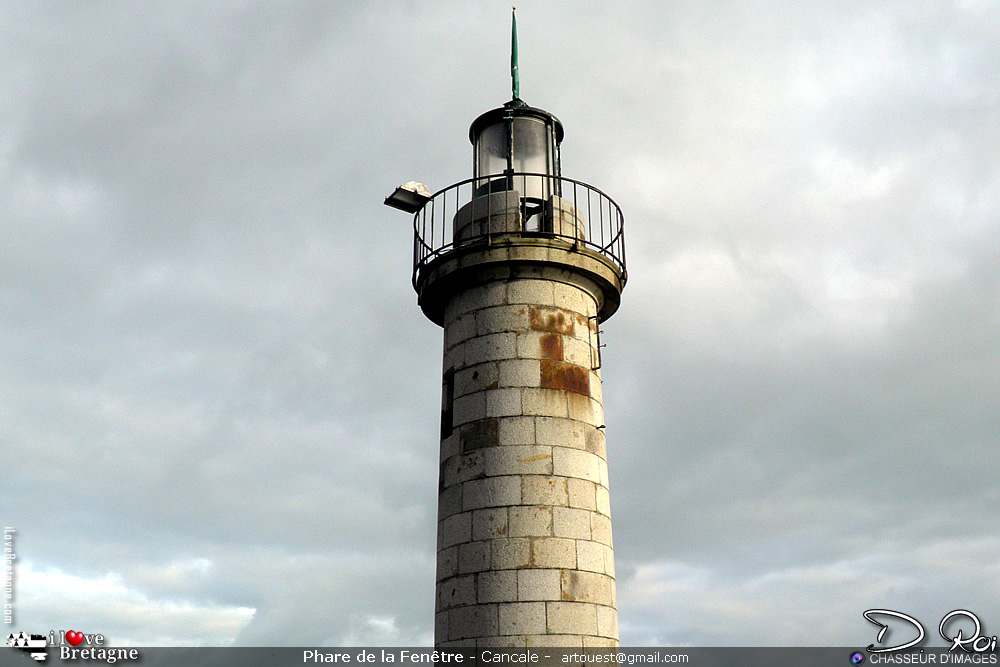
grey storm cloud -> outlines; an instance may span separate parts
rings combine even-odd
[[[397,184],[416,179],[436,190],[470,176],[469,122],[508,96],[508,9],[483,3],[12,3],[0,9],[0,443],[5,461],[0,520],[17,529],[17,624],[33,631],[75,627],[102,632],[118,645],[429,645],[432,634],[440,331],[420,316],[410,284],[410,221],[380,203]],[[897,607],[930,623],[959,606],[979,612],[988,628],[1000,611],[996,388],[1000,381],[1000,81],[1000,7],[994,2],[742,3],[698,2],[544,3],[519,4],[521,97],[556,114],[566,126],[562,172],[608,192],[625,211],[630,279],[619,314],[606,323],[604,373],[622,643],[626,645],[863,645],[874,639],[864,609]]]

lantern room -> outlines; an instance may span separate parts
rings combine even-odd
[[[514,190],[513,173],[524,174],[522,196],[544,201],[557,192],[560,173],[560,145],[563,138],[563,126],[555,116],[543,110],[529,106],[519,99],[515,99],[500,107],[480,115],[470,126],[470,140],[473,145],[476,196],[499,192]]]

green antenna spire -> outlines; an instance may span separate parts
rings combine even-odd
[[[511,54],[511,66],[512,88],[513,99],[519,99],[519,80],[518,57],[516,17],[516,7],[512,7],[512,31]]]

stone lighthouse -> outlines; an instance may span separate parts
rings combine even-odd
[[[561,175],[560,149],[565,129],[554,115],[526,104],[518,96],[515,33],[512,63],[513,100],[480,116],[470,125],[474,176],[432,194],[418,183],[401,186],[385,203],[414,214],[414,285],[423,314],[444,329],[441,414],[435,641],[437,647],[617,646],[618,634],[609,488],[601,382],[601,323],[615,313],[626,278],[622,213],[616,203],[598,189]]]

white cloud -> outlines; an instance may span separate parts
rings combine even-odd
[[[61,631],[71,630],[104,634],[111,646],[210,646],[229,645],[255,614],[255,608],[224,605],[187,599],[150,595],[148,590],[128,585],[121,574],[112,572],[97,577],[77,576],[56,568],[39,568],[30,561],[17,561],[17,622],[27,628]],[[148,573],[146,583],[158,589],[185,588],[185,579],[203,577],[210,564],[205,558],[170,564],[157,573]]]

